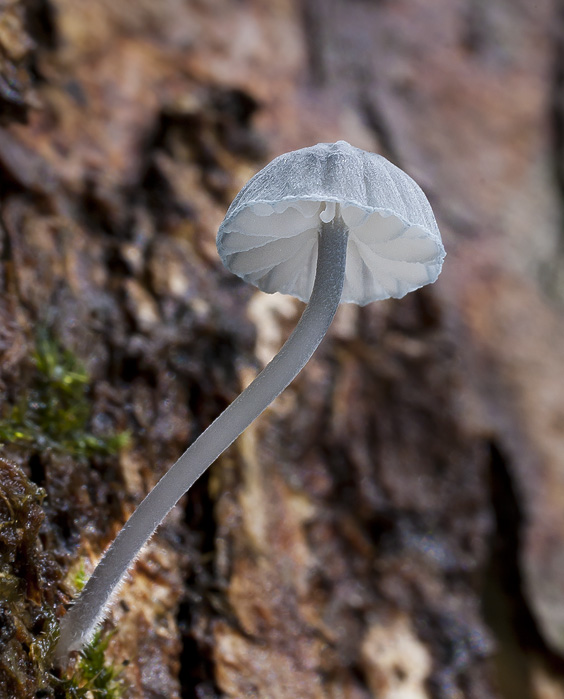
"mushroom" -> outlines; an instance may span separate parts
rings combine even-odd
[[[279,291],[309,302],[297,326],[281,350],[234,402],[202,433],[142,501],[108,549],[70,610],[62,619],[56,657],[62,663],[70,651],[80,649],[92,636],[124,576],[160,523],[195,481],[298,374],[324,337],[341,301],[365,305],[377,299],[398,298],[438,278],[445,253],[431,206],[421,189],[408,175],[381,156],[363,151],[342,141],[332,144],[324,143],[281,155],[256,174],[242,189],[229,208],[217,236],[218,251],[224,263],[233,272],[267,293]]]

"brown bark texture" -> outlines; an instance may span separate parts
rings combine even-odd
[[[564,3],[553,0],[0,0],[0,699],[123,697],[145,699],[564,699],[564,235]],[[439,282],[400,300],[340,308],[329,335],[297,380],[201,479],[153,537],[122,589],[102,630],[106,684],[87,678],[86,659],[75,658],[66,673],[49,667],[58,619],[128,515],[170,464],[256,374],[290,333],[303,306],[292,299],[258,293],[220,266],[214,236],[230,201],[244,182],[272,157],[290,149],[341,139],[386,156],[417,179],[433,203],[448,254]]]

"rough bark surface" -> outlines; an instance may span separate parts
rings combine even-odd
[[[388,157],[418,180],[433,203],[449,255],[438,283],[398,301],[340,309],[329,337],[297,380],[209,471],[160,529],[139,561],[105,624],[106,663],[119,670],[125,698],[396,699],[564,699],[564,395],[559,381],[564,353],[562,204],[564,192],[564,6],[558,0],[393,0],[158,0],[0,0],[0,436],[0,698],[70,697],[69,678],[50,674],[49,660],[56,620],[135,505],[181,452],[237,394],[289,334],[301,309],[299,302],[255,293],[222,268],[215,252],[214,235],[233,194],[263,163],[283,151],[340,138]]]

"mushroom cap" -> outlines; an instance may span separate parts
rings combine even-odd
[[[317,261],[318,233],[322,221],[328,222],[339,212],[349,231],[345,278],[341,302],[352,302],[362,305],[388,297],[400,298],[409,292],[437,280],[445,254],[439,230],[429,202],[421,189],[408,175],[381,156],[361,150],[343,141],[332,144],[323,143],[279,156],[262,169],[243,187],[230,206],[218,232],[217,245],[221,260],[232,272],[268,293],[283,292],[308,302],[312,291]]]

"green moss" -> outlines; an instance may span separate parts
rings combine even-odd
[[[21,469],[14,464],[0,458],[0,627],[2,631],[2,647],[0,651],[0,696],[23,697],[33,696],[35,691],[48,685],[49,680],[45,669],[49,664],[49,658],[58,634],[58,626],[53,609],[56,602],[55,592],[60,571],[49,553],[42,549],[39,533],[45,516],[41,506],[46,492],[29,480]]]
[[[78,661],[71,678],[61,681],[60,685],[64,692],[65,699],[118,699],[124,695],[124,685],[120,677],[120,671],[105,661],[105,653],[113,634],[107,634],[102,638],[101,632],[97,632],[90,644],[81,651]]]
[[[30,389],[17,404],[8,408],[0,419],[0,442],[43,450],[50,449],[85,458],[115,454],[129,442],[129,433],[125,432],[100,437],[87,431],[91,415],[91,404],[89,399],[90,377],[80,360],[69,350],[62,347],[47,331],[43,330],[37,334],[35,351],[32,356],[34,371]]]
[[[81,650],[75,663],[66,670],[66,676],[61,679],[49,672],[45,672],[43,686],[52,689],[57,699],[119,699],[124,695],[125,685],[121,677],[121,669],[106,660],[105,654],[115,631],[104,633],[98,629],[90,643]],[[39,634],[31,648],[31,656],[41,670],[45,670],[52,658],[59,635],[59,623],[51,609],[51,615],[48,619],[43,632]],[[71,578],[77,592],[83,587],[87,577],[82,563]]]
[[[81,592],[85,585],[88,579],[85,568],[83,560],[80,560],[78,567],[75,571],[72,572],[72,584],[75,589],[77,593]]]
[[[43,673],[48,669],[59,635],[59,624],[54,611],[47,603],[42,604],[40,619],[41,621],[41,628],[30,645],[30,657],[34,662],[38,670],[38,674]]]
[[[97,630],[89,644],[82,649],[73,668],[67,671],[70,675],[61,681],[51,676],[53,685],[57,688],[59,697],[66,699],[119,699],[123,696],[125,685],[121,678],[121,669],[106,661],[105,655],[110,642],[116,630],[103,634],[101,630]],[[87,578],[83,563],[81,563],[76,571],[72,573],[71,579],[76,588],[77,594],[84,586]],[[57,621],[56,626],[57,640],[59,631],[59,626]]]
[[[0,626],[2,630],[2,649],[0,653],[0,696],[29,697],[37,694],[54,699],[118,699],[124,693],[118,670],[104,659],[110,638],[97,634],[93,641],[80,655],[62,680],[50,672],[54,649],[60,632],[55,610],[58,603],[57,589],[62,572],[53,557],[42,548],[39,533],[44,517],[42,506],[45,491],[29,480],[23,471],[13,463],[0,458]],[[0,442],[8,442],[39,451],[50,449],[70,454],[77,458],[111,455],[127,444],[128,435],[124,433],[100,437],[91,433],[88,428],[92,414],[90,395],[90,377],[79,359],[45,331],[37,334],[28,384],[19,403],[6,408],[0,418]],[[68,579],[78,591],[84,586],[86,575],[83,563],[78,563]]]

